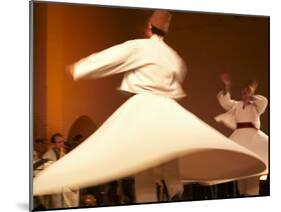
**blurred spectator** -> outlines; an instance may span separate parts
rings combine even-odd
[[[48,162],[44,164],[44,169],[56,161],[60,158],[64,156],[64,141],[65,143],[63,136],[59,133],[55,133],[51,138],[51,149],[45,153],[42,157],[42,159],[44,159],[48,160]],[[63,208],[63,198],[61,193],[57,193],[59,194],[46,195],[42,198],[44,202],[43,204],[44,204],[47,209],[58,208]]]

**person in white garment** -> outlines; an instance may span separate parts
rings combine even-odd
[[[187,71],[185,63],[178,53],[164,42],[164,37],[168,32],[172,15],[169,11],[157,10],[152,15],[148,22],[146,29],[146,38],[127,41],[91,55],[69,66],[67,72],[73,80],[96,79],[116,74],[125,73],[119,89],[133,95],[124,103],[90,136],[80,145],[35,178],[33,189],[34,195],[45,194],[55,192],[57,188],[65,186],[77,186],[81,188],[98,185],[131,176],[135,176],[136,188],[136,202],[157,202],[156,182],[163,179],[167,187],[169,200],[176,196],[180,196],[183,191],[182,180],[198,181],[232,179],[248,176],[264,171],[266,165],[258,156],[240,145],[234,143],[181,106],[176,100],[183,98],[186,94],[182,87]]]
[[[51,140],[52,148],[47,151],[47,152],[43,154],[42,159],[46,159],[48,161],[44,164],[43,169],[45,169],[64,155],[64,139],[62,135],[58,133],[54,133],[56,134],[52,135]],[[61,193],[57,193],[55,194],[44,196],[42,197],[44,204],[48,209],[53,208],[62,208],[63,206],[63,198]],[[40,174],[40,172],[36,174]]]
[[[71,189],[68,187],[62,187],[61,192],[43,197],[45,206],[50,209],[53,208],[79,207],[79,190],[77,189]],[[44,168],[45,169],[56,161],[65,156],[65,150],[64,146],[65,140],[61,134],[59,133],[55,133],[51,138],[51,142],[54,146],[42,156],[42,159],[47,159],[48,161],[49,162],[45,163]],[[41,173],[39,171],[39,173],[37,175]]]
[[[242,146],[243,146],[259,155],[267,166],[267,169],[263,172],[249,178],[244,179],[238,181],[238,187],[240,195],[259,195],[259,182],[261,177],[268,174],[268,136],[260,130],[260,116],[265,112],[268,102],[267,98],[261,95],[254,94],[258,86],[258,82],[254,80],[250,81],[244,88],[241,92],[241,101],[236,101],[231,98],[231,79],[228,73],[223,73],[219,76],[224,85],[224,89],[218,93],[217,98],[220,104],[227,112],[214,118],[219,122],[223,122],[225,125],[234,130],[230,137],[231,140]]]

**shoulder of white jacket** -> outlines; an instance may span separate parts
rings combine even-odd
[[[125,43],[129,43],[127,44],[133,43],[131,44],[138,43],[149,42],[152,40],[147,38],[142,38],[140,39],[134,39],[123,42]]]
[[[53,153],[52,149],[49,150],[43,154],[42,158],[50,157]]]
[[[266,101],[268,101],[267,97],[264,96],[259,94],[255,94],[254,97],[262,99]]]
[[[150,45],[151,41],[150,39],[134,39],[126,41],[122,44],[124,45],[131,48],[145,48],[145,47]]]

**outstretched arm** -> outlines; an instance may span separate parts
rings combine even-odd
[[[232,85],[231,79],[228,73],[222,73],[220,76],[220,78],[223,83],[224,87],[222,91],[221,91],[217,94],[217,98],[221,106],[227,111],[231,109],[237,101],[231,99],[230,88],[231,90],[231,83]]]
[[[227,111],[231,109],[234,105],[235,103],[236,105],[237,101],[231,99],[231,95],[228,91],[226,94],[225,91],[221,91],[217,94],[217,98],[220,105]]]
[[[66,70],[67,74],[71,76],[75,80],[86,78],[100,78],[119,73],[131,70],[134,68],[133,57],[136,52],[136,44],[132,41],[127,41],[127,42],[114,46],[97,53],[95,53],[85,58],[84,58],[70,66]]]

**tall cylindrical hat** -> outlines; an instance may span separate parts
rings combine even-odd
[[[169,11],[161,10],[156,10],[152,15],[149,20],[149,24],[150,24],[166,33],[168,32],[172,16],[172,15]]]
[[[253,92],[255,92],[258,86],[258,80],[254,79],[253,79],[249,81],[247,85]]]

